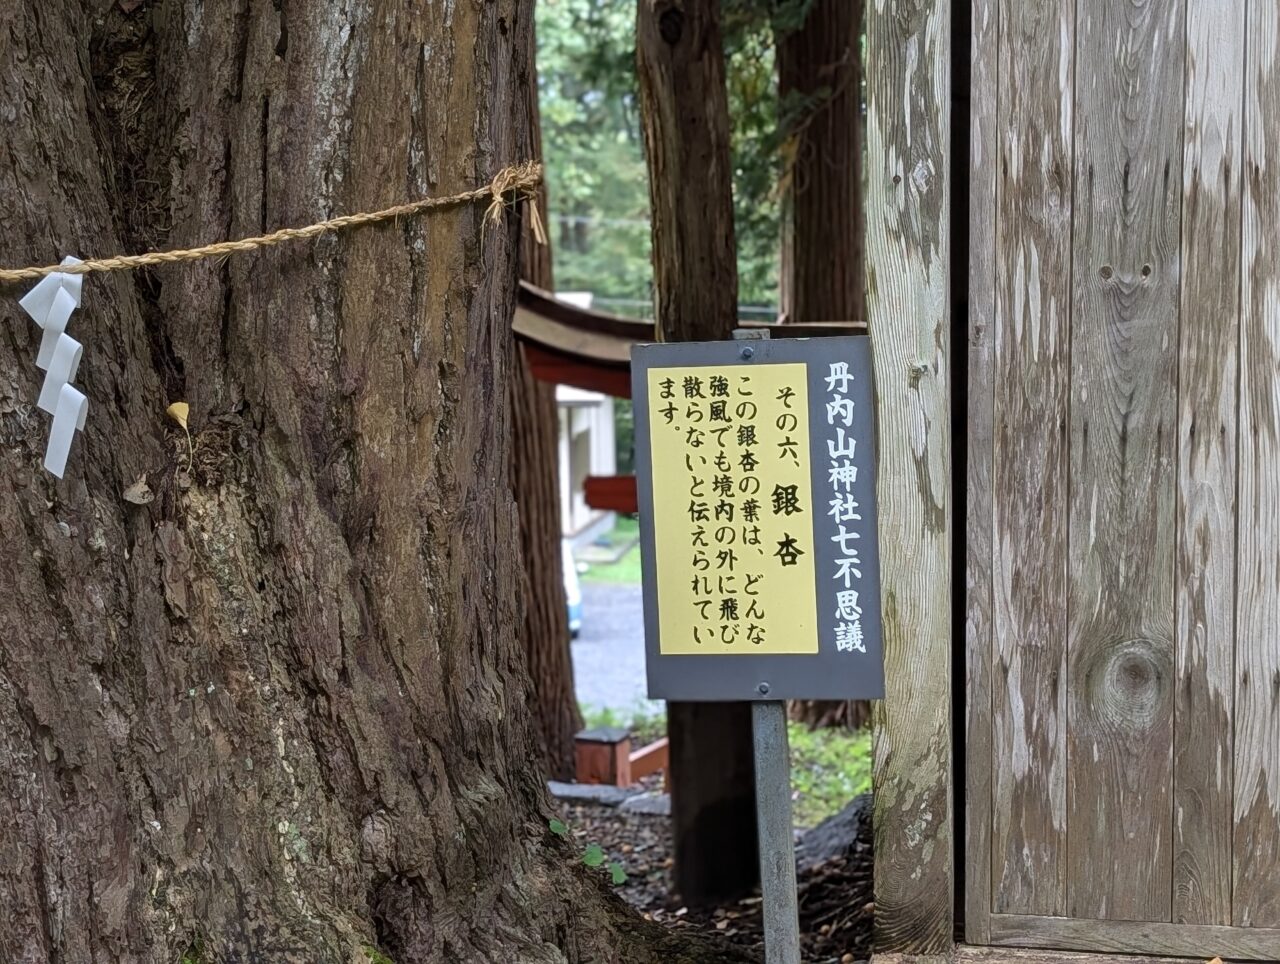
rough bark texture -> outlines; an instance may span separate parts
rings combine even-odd
[[[811,105],[799,115],[791,135],[794,152],[788,173],[786,203],[790,224],[785,236],[791,248],[783,262],[789,274],[785,288],[789,296],[783,310],[788,322],[865,320],[865,234],[862,183],[863,134],[860,45],[862,0],[815,0],[800,28],[780,35],[776,46],[780,98],[784,101],[800,98]]]
[[[649,174],[656,317],[660,341],[726,340],[737,323],[737,267],[733,217],[728,108],[718,0],[639,0],[637,24],[637,60],[643,130]]]
[[[526,601],[523,640],[535,696],[534,715],[546,773],[557,780],[574,779],[574,736],[583,726],[575,694],[562,566],[558,481],[558,425],[554,386],[536,381],[521,349],[513,357],[513,377],[509,384],[513,436],[512,475],[524,562],[521,572]],[[548,290],[554,289],[550,245],[538,245],[527,221],[521,239],[520,266],[523,279]],[[529,121],[528,156],[542,157],[536,78],[532,53],[535,44],[530,30],[529,77],[523,89]],[[538,202],[546,224],[546,188],[540,189]]]
[[[864,227],[862,187],[862,134],[860,37],[862,0],[815,0],[799,29],[779,35],[776,46],[780,97],[784,103],[799,96],[814,103],[800,117],[792,134],[794,148],[787,183],[783,270],[788,272],[782,314],[788,323],[861,320],[865,318]],[[792,701],[789,716],[812,727],[862,727],[871,721],[870,703],[866,701]]]
[[[547,799],[535,759],[523,652],[518,522],[510,493],[507,403],[515,265],[511,230],[482,228],[479,206],[248,256],[90,280],[70,331],[87,346],[77,382],[90,398],[89,422],[61,482],[39,467],[50,421],[37,410],[36,330],[8,290],[0,298],[0,524],[7,543],[0,595],[0,961],[172,962],[194,944],[208,961],[364,961],[361,945],[376,943],[396,961],[657,961],[697,959],[622,909],[546,829]],[[475,186],[516,155],[525,122],[517,95],[530,15],[525,1],[400,6],[373,0],[256,4],[179,0],[137,6],[51,1],[0,7],[0,71],[7,149],[0,156],[0,262],[15,264],[224,238]],[[194,460],[163,411],[174,399],[190,401]],[[145,475],[155,501],[131,505],[122,492]]]
[[[733,221],[728,112],[718,0],[639,0],[637,24],[638,73],[650,187],[657,337],[668,342],[727,339],[736,325],[737,273]],[[676,889],[687,903],[709,903],[741,895],[758,881],[750,710],[747,704],[669,704]]]
[[[871,720],[871,701],[803,700],[789,702],[788,715],[791,720],[803,723],[811,729],[836,728],[859,729],[869,724]]]

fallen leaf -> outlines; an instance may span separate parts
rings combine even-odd
[[[186,431],[188,427],[189,407],[188,403],[181,401],[172,403],[165,412]]]
[[[597,867],[603,864],[605,859],[604,853],[600,845],[593,843],[587,847],[582,857],[583,863],[590,867]]]
[[[144,474],[124,491],[124,500],[137,505],[144,505],[150,503],[154,500],[154,494],[147,482],[146,474]]]

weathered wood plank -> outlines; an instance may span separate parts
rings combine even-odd
[[[993,911],[1058,914],[1065,911],[1066,833],[1065,771],[1066,673],[1067,446],[1070,304],[1070,247],[1074,6],[1051,0],[1022,0],[1000,4],[998,154],[999,165],[994,363],[993,755],[998,762],[993,778],[992,867]]]
[[[1181,95],[1185,54],[1185,0],[1080,0],[1078,7],[1072,282],[1068,760],[1068,917],[1168,921],[1171,896],[1175,509],[1176,375],[1183,107]]]
[[[1280,552],[1280,349],[1280,170],[1280,6],[1266,0],[1254,0],[1249,7],[1247,32],[1242,253],[1242,309],[1241,313],[1237,648],[1236,653],[1234,901],[1233,915],[1236,925],[1280,927]]]
[[[1241,113],[1244,37],[1244,4],[1222,4],[1217,0],[1187,0],[1181,261],[1182,273],[1178,351],[1178,444],[1176,592],[1176,678],[1174,712],[1173,922],[1231,924],[1232,774],[1232,731],[1235,573],[1235,504],[1240,227]]]
[[[950,505],[948,235],[950,0],[873,0],[867,14],[868,61],[878,66],[868,77],[868,190],[867,219],[869,328],[874,353],[877,394],[881,562],[887,698],[876,706],[875,833],[876,948],[929,954],[949,950],[952,944],[953,872],[950,698]]]
[[[1248,928],[1156,922],[1102,920],[1006,915],[993,915],[991,922],[991,942],[996,945],[1047,947],[1114,953],[1142,953],[1189,957],[1205,960],[1218,955],[1225,959],[1275,961],[1280,959],[1280,928]]]
[[[992,568],[993,346],[995,315],[995,247],[998,152],[996,132],[997,106],[998,0],[975,0],[971,9],[968,363],[966,553],[966,808],[965,936],[970,942],[985,943],[988,936],[987,918],[991,910],[991,818],[992,750],[991,746]]]
[[[1088,953],[1038,949],[1021,949],[1006,947],[980,947],[958,946],[952,956],[950,964],[1188,964],[1185,958],[1158,957]]]

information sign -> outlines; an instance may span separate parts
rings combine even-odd
[[[875,698],[883,695],[880,607],[875,491],[874,402],[870,348],[865,336],[648,345],[633,350],[632,370],[649,691],[650,697],[679,700],[818,699]]]

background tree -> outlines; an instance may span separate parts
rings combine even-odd
[[[651,201],[657,331],[662,342],[727,339],[737,323],[737,271],[729,145],[729,120],[718,0],[640,0],[637,9],[637,61]],[[750,704],[669,702],[668,717],[675,886],[682,899],[693,904],[712,903],[742,895],[758,880]]]
[[[520,523],[521,545],[525,562],[520,571],[526,598],[523,639],[535,695],[535,721],[547,775],[558,780],[572,780],[575,773],[575,736],[583,724],[575,693],[561,552],[561,526],[558,479],[558,418],[554,387],[536,380],[520,349],[513,356],[509,395],[513,433],[511,471]],[[522,278],[544,289],[554,289],[550,246],[538,243],[528,221],[521,237],[520,262]],[[529,138],[521,156],[542,158],[536,71],[532,49],[527,60],[534,80],[524,86],[529,123]],[[542,221],[546,223],[546,185],[537,192]],[[532,30],[528,42],[536,49]]]
[[[558,242],[555,253],[557,279],[561,289],[594,291],[599,306],[622,315],[651,316],[652,276],[647,182],[635,66],[635,0],[546,0],[539,4],[539,71],[552,220]],[[749,316],[772,320],[777,295],[778,205],[776,194],[779,144],[771,29],[768,14],[753,6],[766,0],[730,0],[723,13],[727,92],[731,119],[730,151],[741,304],[759,308]]]
[[[772,20],[777,52],[780,127],[783,140],[783,293],[781,312],[788,322],[865,320],[865,230],[863,212],[863,102],[861,68],[862,8],[860,0],[773,0]],[[790,707],[791,717],[815,726],[863,726],[871,720],[869,701],[794,701]]]
[[[521,549],[510,484],[507,391],[516,267],[512,230],[482,230],[480,207],[466,208],[234,258],[89,279],[71,330],[87,347],[78,382],[90,398],[89,422],[61,482],[40,469],[49,418],[36,410],[35,330],[8,289],[0,300],[0,525],[7,542],[0,592],[0,960],[173,961],[194,944],[209,958],[349,963],[373,943],[401,961],[661,961],[707,959],[627,913],[548,831],[521,644]],[[191,0],[102,6],[93,18],[72,0],[47,0],[0,11],[0,84],[6,92],[6,150],[0,157],[0,262],[15,265],[235,237],[481,184],[527,144],[527,2],[389,7],[366,0],[249,5]],[[174,399],[189,400],[193,455],[162,413]]]
[[[863,202],[863,101],[861,67],[862,9],[861,0],[773,0],[772,22],[777,56],[779,119],[782,153],[783,240],[789,276],[783,286],[788,293],[781,309],[791,322],[864,320],[865,316],[865,262]]]

